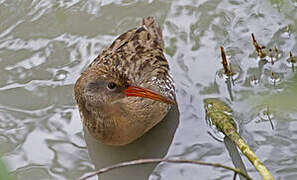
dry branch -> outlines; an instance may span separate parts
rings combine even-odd
[[[86,180],[96,175],[98,175],[109,171],[115,169],[133,165],[147,164],[164,162],[171,163],[183,163],[200,165],[209,166],[226,169],[232,171],[236,174],[242,175],[243,176],[249,180],[253,180],[250,177],[239,169],[230,167],[217,163],[212,163],[197,161],[193,160],[173,159],[163,159],[157,158],[155,159],[142,159],[129,161],[116,164],[103,168],[100,169],[86,176],[81,178],[80,180]]]

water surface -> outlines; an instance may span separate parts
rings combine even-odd
[[[59,1],[37,0],[0,0],[0,148],[2,156],[15,179],[77,179],[96,168],[88,152],[86,141],[73,95],[73,86],[79,75],[94,58],[120,34],[138,25],[144,16],[154,16],[163,29],[167,57],[175,80],[180,114],[178,126],[172,141],[164,142],[163,138],[155,138],[156,144],[172,143],[165,152],[170,157],[215,162],[233,166],[224,144],[213,139],[208,133],[211,130],[204,121],[203,98],[210,97],[219,97],[228,102],[235,111],[240,133],[271,172],[276,179],[295,179],[297,172],[297,123],[296,106],[297,77],[286,61],[290,51],[297,55],[297,4],[296,0],[283,1],[279,0],[248,1],[242,0],[192,0],[188,1],[178,0],[170,1],[108,0],[69,0]],[[172,180],[189,179],[232,179],[233,173],[224,170],[183,164],[159,164],[151,174],[151,179],[168,179]],[[280,52],[279,60],[273,63],[262,64],[257,57],[251,41],[251,33],[254,33],[259,43],[271,48],[277,47]],[[233,98],[233,102],[224,79],[221,75],[221,67],[219,46],[224,46],[228,58],[237,73],[231,90]],[[269,105],[275,129],[273,131],[269,123],[261,114]],[[243,158],[250,175],[256,179],[261,178],[247,159]],[[275,72],[280,79],[275,86],[271,80],[271,72]],[[254,84],[254,77],[259,80]]]

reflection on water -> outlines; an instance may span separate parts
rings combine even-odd
[[[85,138],[87,145],[88,150],[91,160],[94,164],[97,170],[98,169],[114,164],[125,161],[148,158],[159,157],[164,157],[167,153],[169,147],[172,142],[178,123],[179,113],[177,108],[173,108],[169,113],[165,119],[150,131],[142,137],[134,142],[125,146],[107,146],[99,143],[91,137],[89,133],[85,129]],[[132,180],[147,179],[153,170],[156,165],[152,164],[147,165],[143,165],[134,167],[133,166],[120,169],[114,170],[108,173],[100,175],[101,178],[107,180],[113,180],[119,178],[123,180]]]
[[[97,168],[87,141],[85,141],[79,115],[73,97],[73,85],[82,70],[95,58],[102,48],[110,44],[117,35],[139,24],[141,17],[153,15],[163,28],[167,56],[176,84],[180,115],[180,122],[169,150],[159,150],[154,147],[149,149],[170,157],[194,159],[233,165],[223,144],[216,141],[206,133],[210,130],[205,122],[202,101],[206,97],[220,97],[229,101],[236,114],[240,132],[255,152],[277,179],[295,179],[297,166],[296,159],[297,155],[296,142],[297,136],[296,121],[296,77],[287,61],[290,51],[297,55],[296,33],[297,29],[296,0],[280,1],[281,0],[268,1],[213,0],[189,1],[176,0],[170,1],[154,0],[148,1],[130,0],[110,1],[78,0],[58,1],[36,0],[32,1],[10,0],[0,0],[0,150],[15,178],[20,179],[75,179]],[[204,179],[231,179],[234,173],[223,170],[189,165],[160,163],[155,169],[150,179],[189,179],[193,178]],[[229,91],[224,79],[217,74],[221,69],[219,47],[224,46],[228,58],[238,75],[231,84],[233,103],[230,97]],[[258,60],[251,41],[251,33],[255,34],[258,42],[270,48],[279,48],[279,58],[272,63],[264,63]],[[273,119],[275,130],[271,130],[270,122],[257,120],[258,114],[269,105]],[[247,160],[243,158],[249,174],[257,180],[259,176]],[[157,143],[168,147],[171,140],[155,138]],[[271,71],[281,80],[273,85],[271,78]],[[149,167],[148,172],[154,167]]]

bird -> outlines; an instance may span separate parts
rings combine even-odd
[[[173,79],[169,71],[169,65],[164,53],[164,45],[161,27],[155,21],[153,17],[149,16],[142,19],[141,26],[131,29],[117,37],[110,46],[104,49],[88,66],[81,74],[74,86],[74,94],[78,107],[83,125],[92,137],[103,144],[117,146],[127,145],[140,137],[161,121],[166,115],[172,106],[176,106],[175,89]]]

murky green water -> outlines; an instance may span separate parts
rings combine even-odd
[[[15,179],[76,179],[95,169],[104,156],[114,162],[120,159],[135,159],[151,155],[155,157],[166,154],[171,157],[191,159],[233,165],[223,144],[213,139],[207,132],[211,131],[204,120],[203,97],[219,97],[228,101],[236,113],[240,133],[267,167],[277,179],[294,180],[297,175],[297,105],[296,101],[297,79],[286,61],[291,50],[296,56],[297,52],[297,0],[280,0],[246,1],[233,0],[149,1],[126,0],[121,1],[69,0],[60,1],[38,0],[0,0],[0,149],[2,156]],[[158,128],[148,135],[150,143],[138,142],[130,149],[123,149],[117,158],[118,149],[96,150],[97,143],[84,136],[82,127],[73,96],[73,86],[80,73],[97,55],[103,48],[111,43],[116,36],[139,24],[141,17],[153,15],[163,28],[166,52],[176,84],[180,115],[177,129],[174,135],[173,119],[171,115],[158,133]],[[232,179],[233,173],[224,170],[190,165],[161,164],[152,172],[152,167],[145,166],[134,169],[118,171],[120,180],[121,173],[136,174],[151,174],[151,179],[177,180],[186,179]],[[254,33],[259,43],[271,48],[277,46],[280,52],[280,59],[273,64],[269,63],[263,65],[257,58],[251,40],[251,33]],[[237,73],[234,84],[230,90],[221,76],[220,46],[224,46],[228,57]],[[274,131],[262,113],[270,106],[272,120],[275,126]],[[261,177],[244,157],[249,174],[257,180]],[[280,79],[274,87],[271,77],[272,70]],[[251,80],[255,77],[260,81],[256,84]],[[230,91],[235,100],[231,102]],[[153,153],[144,155],[147,150]],[[170,135],[167,140],[164,135]]]

